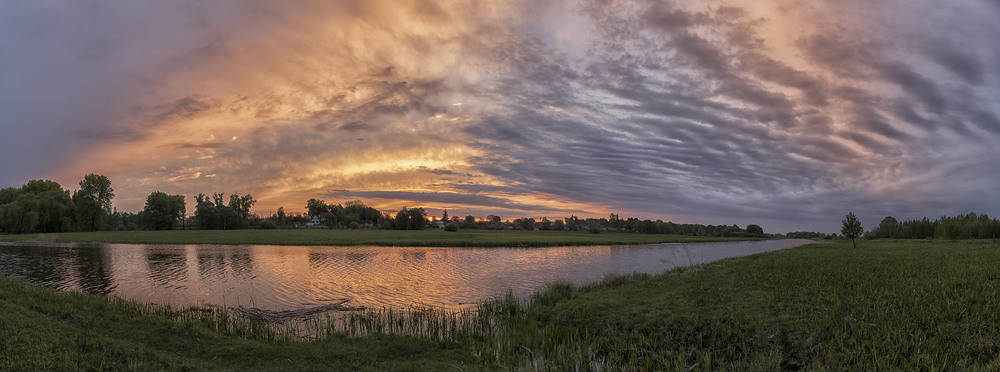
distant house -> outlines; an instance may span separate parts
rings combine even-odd
[[[323,219],[322,219],[318,216],[313,216],[311,220],[304,223],[302,227],[307,228],[321,228],[325,227],[323,224]]]
[[[441,220],[437,220],[437,221],[432,222],[430,226],[433,227],[440,228],[444,228],[446,225],[445,221]]]

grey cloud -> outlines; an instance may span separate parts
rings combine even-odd
[[[953,47],[944,44],[931,48],[927,48],[927,54],[938,63],[949,70],[969,84],[977,85],[983,83],[984,69],[979,59],[975,55]]]
[[[997,114],[983,110],[976,110],[970,113],[970,118],[975,125],[982,129],[996,134],[1000,134],[1000,118],[998,118]]]
[[[879,66],[879,70],[883,73],[888,80],[897,84],[906,91],[918,99],[923,102],[928,111],[937,114],[943,114],[947,107],[947,102],[937,85],[934,82],[915,72],[909,66],[896,62],[894,63],[889,63]]]

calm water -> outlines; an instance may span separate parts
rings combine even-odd
[[[812,242],[808,240],[782,240],[776,241],[539,248],[457,248],[262,246],[93,244],[40,245],[0,244],[0,274],[64,290],[77,290],[92,293],[113,293],[123,297],[178,306],[204,305],[247,306],[271,310],[284,310],[323,305],[349,297],[353,306],[396,306],[425,305],[455,309],[513,290],[516,296],[525,297],[558,279],[579,284],[599,280],[606,274],[638,272],[657,274],[675,267],[800,246]]]

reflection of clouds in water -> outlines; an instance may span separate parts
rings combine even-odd
[[[293,247],[277,246],[157,246],[116,244],[93,247],[64,246],[56,249],[24,246],[4,247],[0,252],[0,274],[64,289],[76,289],[76,284],[97,291],[108,291],[124,297],[182,306],[209,304],[258,307],[269,310],[284,310],[331,303],[349,297],[353,306],[431,306],[455,309],[503,294],[509,289],[523,298],[557,280],[581,284],[602,279],[606,274],[639,272],[657,274],[676,267],[797,246],[811,241],[774,241],[616,246],[532,248]]]

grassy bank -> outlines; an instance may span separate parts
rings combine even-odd
[[[485,304],[479,319],[466,320],[447,338],[426,329],[454,328],[446,314],[430,315],[442,319],[418,319],[422,315],[376,312],[358,315],[357,323],[365,337],[346,337],[342,331],[320,341],[290,342],[247,323],[216,333],[219,315],[182,317],[98,297],[59,293],[0,278],[0,334],[13,336],[0,339],[0,369],[67,369],[105,366],[144,369],[176,368],[211,369],[445,369],[524,369],[563,370],[605,365],[617,370],[710,370],[837,369],[865,370],[1000,369],[1000,244],[993,242],[863,242],[855,249],[847,242],[813,245],[674,270],[661,275],[610,276],[603,281],[581,287],[556,283],[526,304],[507,299]],[[408,333],[407,327],[419,328],[421,337],[391,336],[380,332]]]
[[[509,356],[518,355],[521,367],[540,364],[565,368],[591,364],[654,370],[711,369],[734,370],[796,369],[807,367],[840,370],[882,370],[999,369],[1000,357],[1000,244],[987,242],[861,242],[856,250],[847,242],[822,244],[740,258],[670,272],[659,276],[616,276],[578,289],[566,284],[553,285],[525,309],[515,331],[506,333],[498,342]]]
[[[292,371],[315,370],[476,370],[479,363],[465,346],[400,336],[376,335],[360,338],[337,336],[310,342],[283,340],[283,334],[246,319],[235,319],[219,312],[175,312],[166,308],[76,293],[60,293],[0,276],[0,371],[98,370],[285,370]]]
[[[584,245],[623,245],[682,242],[730,241],[739,239],[692,236],[622,233],[609,233],[593,234],[582,232],[499,230],[461,230],[457,232],[448,232],[441,229],[434,229],[411,231],[387,230],[363,230],[292,229],[286,230],[226,230],[120,231],[113,231],[44,234],[44,239],[72,242],[128,243],[143,244],[214,244],[237,245],[252,244],[275,245],[367,245],[390,246],[489,247],[530,247]],[[19,241],[37,239],[38,235],[27,234],[23,235],[0,235],[0,240]]]

